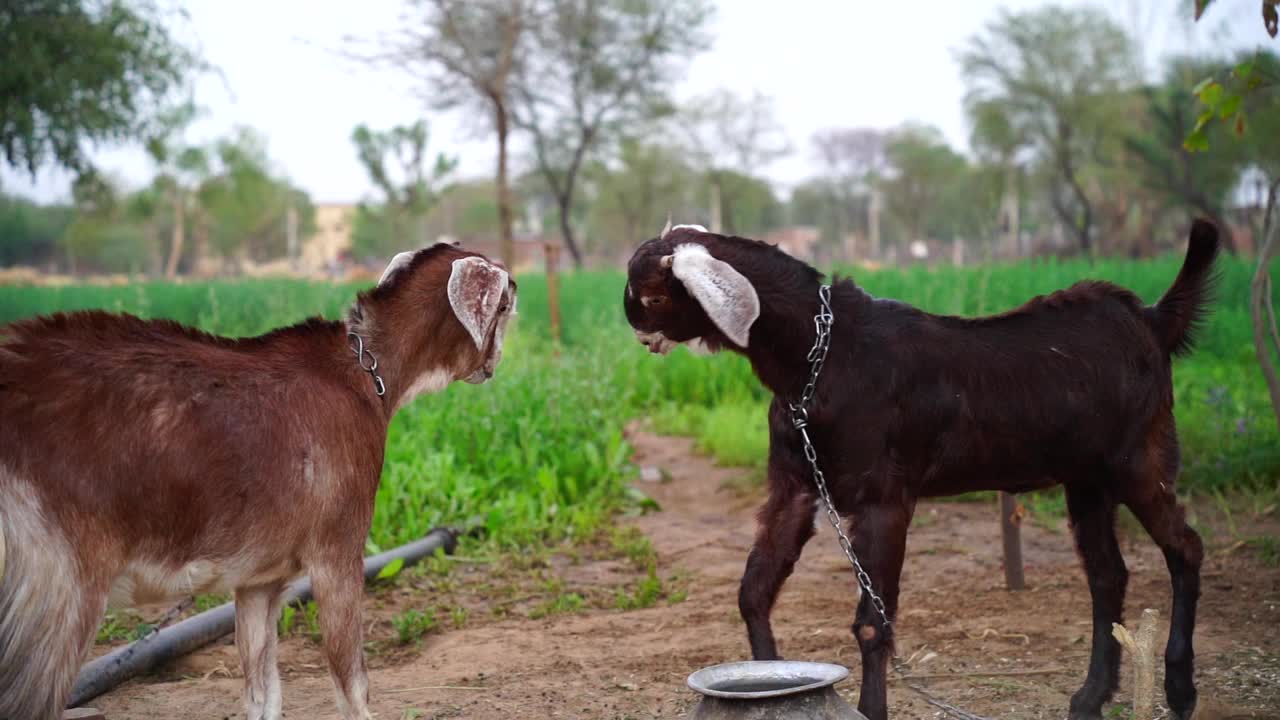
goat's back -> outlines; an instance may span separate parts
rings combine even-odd
[[[352,468],[380,467],[384,422],[345,383],[333,351],[344,343],[340,324],[314,321],[246,341],[219,338],[172,323],[97,312],[84,312],[20,321],[0,330],[0,468],[0,482],[29,485],[53,521],[81,540],[106,543],[102,556],[177,555],[173,560],[232,557],[264,532],[304,534],[306,523],[280,522],[264,528],[263,517],[295,518],[304,513],[321,518],[326,498],[340,496]],[[299,537],[272,537],[272,547],[289,548]]]
[[[832,395],[830,410],[848,420],[839,424],[840,446],[850,450],[832,466],[865,470],[858,456],[879,457],[874,447],[889,447],[895,462],[915,466],[925,485],[921,494],[947,494],[958,488],[977,489],[985,475],[992,487],[1036,487],[1062,481],[1063,476],[1105,468],[1140,443],[1156,417],[1171,408],[1171,376],[1168,356],[1143,318],[1141,301],[1129,291],[1108,283],[1089,281],[1029,302],[1010,312],[978,319],[933,315],[895,301],[838,302],[832,358],[847,358],[846,362],[828,362],[824,383],[843,390]],[[854,320],[841,325],[841,314]]]

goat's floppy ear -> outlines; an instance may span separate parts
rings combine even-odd
[[[750,328],[761,312],[758,295],[748,279],[726,262],[715,258],[701,244],[687,243],[676,247],[670,259],[671,270],[721,331],[737,345],[747,348]],[[662,264],[666,265],[667,257]]]
[[[456,316],[471,336],[478,349],[482,349],[489,330],[493,327],[503,295],[508,285],[508,272],[480,258],[475,256],[453,260],[451,273],[447,288],[449,302]]]
[[[411,261],[415,254],[412,250],[396,254],[388,264],[378,282],[378,286],[387,281],[395,272],[407,265]]]

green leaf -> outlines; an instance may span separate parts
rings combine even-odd
[[[1254,61],[1245,61],[1238,64],[1233,70],[1233,74],[1238,78],[1242,80],[1248,79],[1253,72],[1254,68]]]
[[[1198,97],[1209,85],[1214,83],[1215,79],[1211,76],[1203,79],[1192,88],[1192,93]]]
[[[1218,82],[1212,82],[1199,93],[1200,101],[1211,108],[1216,108],[1222,100],[1223,94],[1223,88]]]
[[[404,567],[404,562],[403,558],[395,558],[380,570],[376,577],[377,580],[381,580],[390,579],[396,577]]]
[[[1244,96],[1237,94],[1231,94],[1224,99],[1218,108],[1220,118],[1224,120],[1238,112]]]
[[[1192,130],[1192,134],[1198,133],[1202,133],[1206,125],[1214,118],[1214,114],[1213,110],[1208,110],[1199,116],[1195,125]]]
[[[1183,148],[1190,152],[1207,151],[1209,147],[1208,139],[1202,128],[1197,128],[1184,139]]]

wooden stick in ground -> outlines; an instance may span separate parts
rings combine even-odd
[[[1155,679],[1155,644],[1159,613],[1153,609],[1144,609],[1136,633],[1131,633],[1123,626],[1117,623],[1113,623],[1113,635],[1130,655],[1133,663],[1133,707],[1132,720],[1151,720],[1153,716]]]
[[[561,340],[561,324],[558,275],[560,247],[557,243],[549,242],[545,244],[546,273],[551,337],[557,349]]]
[[[1007,589],[1015,591],[1024,589],[1025,585],[1024,578],[1020,529],[1020,516],[1018,512],[1016,499],[1011,493],[1000,492],[1000,511],[1005,573]]]

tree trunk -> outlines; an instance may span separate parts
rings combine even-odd
[[[1276,330],[1275,315],[1271,296],[1270,263],[1277,250],[1277,237],[1280,233],[1280,218],[1275,217],[1277,196],[1280,191],[1280,180],[1270,188],[1264,222],[1264,234],[1257,252],[1258,262],[1251,284],[1251,295],[1250,304],[1255,352],[1269,392],[1278,427],[1280,427],[1280,382],[1272,355],[1273,351],[1280,354],[1280,334]]]
[[[174,225],[172,231],[169,256],[166,264],[165,275],[166,279],[174,279],[177,274],[178,266],[183,250],[185,235],[185,207],[182,189],[177,189],[172,193],[173,213],[173,219]]]
[[[508,270],[514,271],[515,257],[513,230],[513,215],[512,200],[508,180],[507,152],[508,128],[509,119],[505,105],[500,99],[494,99],[495,123],[498,140],[498,161],[496,182],[497,188],[497,199],[500,228],[499,254],[501,260]]]
[[[710,232],[719,234],[723,233],[722,202],[721,187],[718,174],[713,171],[710,177]]]
[[[574,237],[571,220],[571,194],[557,195],[557,202],[561,236],[574,264],[575,268],[582,269],[583,265],[583,257]]]

